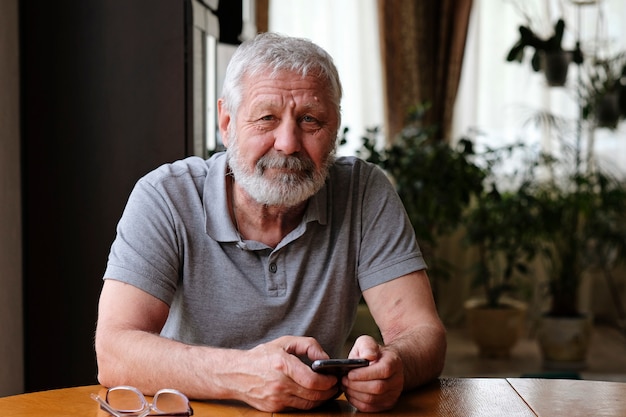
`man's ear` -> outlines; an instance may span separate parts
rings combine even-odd
[[[218,126],[220,133],[222,142],[226,148],[229,146],[229,133],[231,118],[228,112],[225,107],[224,101],[221,97],[217,102],[218,120]]]

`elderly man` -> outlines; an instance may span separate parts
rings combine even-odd
[[[341,83],[330,55],[307,40],[264,33],[241,45],[232,57],[218,104],[218,124],[227,151],[205,160],[195,157],[164,165],[139,180],[128,201],[112,246],[100,300],[96,344],[100,381],[104,386],[133,385],[148,395],[162,388],[175,388],[196,399],[237,399],[263,411],[314,408],[344,391],[348,401],[361,411],[373,412],[392,408],[403,391],[435,379],[442,370],[446,348],[445,331],[436,311],[422,256],[399,198],[381,170],[356,158],[334,156],[340,122]],[[357,339],[348,357],[369,359],[370,365],[339,376],[315,373],[308,364],[313,360],[339,356],[352,326],[361,295],[367,303],[381,331],[384,345],[365,335]]]

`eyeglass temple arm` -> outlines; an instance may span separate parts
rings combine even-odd
[[[102,409],[103,409],[112,415],[116,417],[121,417],[115,409],[111,408],[111,406],[98,395],[91,393],[91,398],[98,402],[100,405]]]

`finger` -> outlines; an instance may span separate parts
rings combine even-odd
[[[372,337],[367,335],[363,335],[357,338],[348,356],[350,358],[360,358],[367,359],[370,361],[374,361],[378,359],[380,355],[380,347],[377,341]]]
[[[393,407],[397,401],[397,397],[387,396],[378,396],[374,397],[370,396],[365,396],[361,398],[350,395],[346,393],[346,398],[351,405],[355,407],[358,411],[371,413],[385,411],[393,408]]]
[[[338,391],[337,388],[330,393],[322,395],[310,396],[305,396],[303,397],[294,395],[290,396],[287,402],[287,407],[301,410],[306,410],[315,408],[320,406],[325,403],[332,398],[335,397]]]
[[[323,374],[313,371],[311,367],[298,359],[293,355],[286,373],[294,382],[305,389],[325,393],[329,393],[331,397],[338,388],[340,382],[337,376],[330,374]]]
[[[336,378],[330,377],[329,376],[330,382],[320,385],[319,383],[312,385],[316,388],[308,388],[303,385],[299,385],[296,380],[296,386],[294,390],[289,392],[291,400],[297,402],[298,404],[297,408],[306,409],[312,408],[313,406],[317,406],[337,396],[340,387]]]
[[[279,395],[269,396],[262,398],[255,398],[250,400],[249,404],[261,411],[268,412],[279,412],[291,409],[303,410],[315,408],[327,401],[326,399],[311,399],[294,394],[285,394],[284,392]]]
[[[315,372],[311,369],[310,364],[305,363],[301,360],[305,355],[311,361],[318,359],[325,359],[329,357],[316,340],[312,338],[295,337],[277,339],[286,355],[281,355],[280,364],[280,371],[299,386],[305,389],[317,391],[325,393],[331,393],[327,396],[332,396],[337,388],[339,382],[336,376],[330,375],[325,375]]]
[[[353,383],[348,387],[344,387],[344,392],[347,400],[358,409],[361,411],[381,411],[392,407],[396,402],[402,392],[401,388],[397,387],[393,384],[389,384],[385,381],[378,380],[378,381],[367,381]]]
[[[285,336],[276,340],[282,347],[285,352],[298,356],[316,357],[321,356],[328,359],[328,355],[316,339],[311,337]]]
[[[309,409],[320,405],[334,396],[339,388],[336,378],[328,377],[328,381],[316,374],[294,356],[289,354],[282,354],[285,359],[281,368],[282,377],[269,379],[263,384],[256,387],[253,392],[247,392],[248,398],[247,402],[256,407],[265,411],[278,411],[289,408],[304,409]]]
[[[404,377],[402,364],[400,358],[387,350],[383,351],[379,351],[379,358],[375,361],[371,361],[369,366],[361,368],[355,369],[347,374],[342,381],[342,384],[354,386],[357,381],[384,381],[385,386],[396,386],[403,387]]]

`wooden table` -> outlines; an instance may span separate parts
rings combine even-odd
[[[510,379],[490,378],[449,378],[439,380],[425,387],[404,395],[392,411],[385,413],[369,414],[376,417],[393,416],[457,416],[461,417],[484,416],[554,416],[583,417],[626,416],[626,383],[596,381],[517,378]],[[23,417],[58,417],[62,416],[101,417],[109,416],[90,397],[91,393],[104,393],[105,389],[98,385],[88,386],[32,393],[0,398],[0,416]],[[243,404],[218,401],[202,402],[192,401],[195,417],[213,416],[230,417],[266,417],[272,414],[257,411]],[[341,398],[318,409],[307,412],[280,413],[276,415],[299,417],[345,416],[357,414],[356,410]]]

